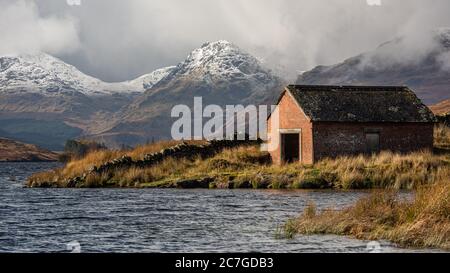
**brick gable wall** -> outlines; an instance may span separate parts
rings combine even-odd
[[[301,129],[301,137],[300,141],[301,145],[301,154],[302,162],[306,164],[312,164],[313,162],[312,128],[312,124],[308,118],[303,113],[295,101],[287,91],[280,100],[278,106],[275,111],[278,111],[280,120],[278,128],[273,128],[276,130],[271,130],[271,120],[275,115],[273,114],[268,121],[268,135],[271,140],[279,143],[280,137],[278,129]],[[281,164],[281,150],[278,144],[278,148],[270,152],[272,159],[275,164]]]

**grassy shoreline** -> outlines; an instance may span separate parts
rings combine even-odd
[[[450,189],[449,172],[438,181],[432,185],[421,186],[415,193],[414,200],[407,201],[398,199],[398,195],[393,191],[380,191],[372,193],[369,197],[361,199],[351,206],[339,211],[328,209],[318,212],[314,204],[310,204],[299,218],[288,220],[284,227],[284,235],[289,238],[297,234],[330,234],[350,236],[358,239],[373,240],[388,240],[402,247],[427,248],[438,248],[450,250]]]
[[[310,204],[299,217],[287,221],[283,229],[284,236],[292,237],[298,234],[330,234],[350,236],[358,239],[373,240],[388,240],[403,247],[422,248],[438,248],[450,250],[450,170],[447,166],[436,172],[433,183],[423,183],[416,188],[413,200],[400,200],[396,191],[392,189],[372,192],[368,197],[360,199],[353,205],[341,210],[326,209],[319,212],[314,204]],[[439,154],[448,156],[450,148],[449,127],[441,127],[435,131],[435,144]]]
[[[313,203],[297,218],[288,221],[284,227],[284,233],[288,238],[300,234],[332,234],[352,236],[359,239],[376,240],[382,239],[391,241],[403,247],[425,248],[430,247],[450,249],[450,128],[442,126],[435,129],[435,152],[418,152],[410,154],[396,154],[388,152],[370,156],[356,156],[322,160],[314,165],[290,164],[279,166],[272,165],[268,154],[260,151],[258,145],[248,145],[236,147],[226,147],[205,155],[197,154],[179,157],[163,157],[154,164],[140,166],[138,163],[149,157],[161,158],[157,155],[186,149],[202,150],[208,144],[204,142],[195,142],[181,145],[176,142],[165,142],[138,147],[130,151],[101,151],[93,152],[81,159],[71,161],[66,166],[52,171],[35,174],[28,179],[27,187],[124,187],[147,188],[210,188],[299,189],[330,189],[334,190],[359,189],[383,189],[372,192],[369,197],[359,200],[354,205],[338,211],[328,209],[318,212]],[[407,201],[397,199],[397,189],[415,189],[414,199]],[[87,173],[81,180],[73,179]],[[114,162],[111,168],[108,162]]]
[[[206,155],[198,152],[190,153],[186,156],[162,156],[177,150],[197,151],[208,148],[208,142],[192,142],[184,144],[172,141],[140,146],[130,151],[101,151],[91,152],[83,158],[71,161],[62,168],[32,175],[27,182],[27,187],[124,187],[147,188],[157,187],[170,188],[245,188],[268,189],[369,189],[373,188],[416,189],[422,185],[433,184],[440,175],[450,169],[450,128],[440,127],[435,130],[436,153],[418,152],[404,155],[387,152],[370,156],[344,156],[334,159],[325,159],[313,165],[305,165],[296,163],[279,166],[272,165],[268,154],[260,151],[258,144],[233,147],[226,146]],[[159,159],[152,164],[151,158]]]

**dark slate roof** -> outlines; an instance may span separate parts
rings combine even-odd
[[[294,97],[306,115],[313,121],[355,122],[435,122],[435,117],[428,107],[423,104],[413,91],[406,87],[394,86],[322,86],[300,85],[290,85],[286,88]]]

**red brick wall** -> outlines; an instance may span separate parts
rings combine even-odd
[[[379,130],[380,136],[380,150],[389,150],[395,152],[405,153],[425,149],[432,149],[433,145],[433,129],[434,125],[430,123],[347,123],[325,122],[315,122],[313,126],[314,150],[314,159],[315,161],[325,157],[335,157],[339,155],[352,155],[366,152],[365,135],[365,130]]]
[[[295,101],[287,91],[280,101],[275,111],[278,111],[279,117],[279,126],[273,130],[271,130],[271,119],[277,114],[272,114],[268,121],[268,126],[269,148],[270,146],[270,142],[275,143],[279,143],[279,133],[278,129],[301,129],[301,158],[303,163],[308,164],[313,164],[312,128],[312,124],[308,118],[302,112]],[[272,159],[275,164],[280,164],[281,160],[280,155],[281,151],[278,144],[275,150],[268,152],[270,152]]]

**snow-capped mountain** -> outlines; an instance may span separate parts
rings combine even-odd
[[[109,128],[107,124],[114,122],[114,114],[127,105],[136,97],[152,86],[171,71],[173,67],[163,68],[130,81],[112,83],[108,83],[82,73],[75,67],[66,63],[59,59],[44,53],[0,57],[0,136],[12,138],[36,144],[51,149],[61,149],[66,139],[77,137],[83,134],[95,134]]]
[[[450,97],[450,28],[441,28],[425,34],[424,40],[429,42],[427,47],[420,47],[411,52],[407,50],[415,40],[411,37],[402,37],[381,45],[371,52],[364,53],[346,60],[341,63],[329,66],[319,66],[311,70],[300,75],[297,80],[297,84],[366,85],[405,85],[411,87],[426,104],[433,104]]]
[[[243,51],[235,45],[227,41],[220,40],[215,42],[205,43],[199,48],[192,51],[188,56],[185,61],[181,62],[169,75],[171,76],[164,79],[160,82],[162,86],[173,79],[182,79],[186,78],[190,80],[201,81],[213,84],[225,80],[253,80],[259,86],[270,83],[274,79],[274,75],[266,68],[263,67],[259,60],[246,52]]]
[[[192,51],[185,60],[180,63],[169,73],[145,93],[137,98],[119,113],[119,122],[106,133],[119,135],[131,133],[135,136],[162,138],[170,137],[170,125],[173,121],[170,114],[173,106],[180,104],[192,106],[194,97],[201,96],[204,105],[211,104],[222,106],[230,104],[256,105],[272,103],[281,91],[283,86],[286,82],[272,73],[270,69],[266,68],[259,60],[230,42],[221,40],[215,42],[205,43],[199,48]]]
[[[109,95],[117,93],[125,93],[142,92],[151,87],[170,72],[173,67],[162,68],[133,80],[129,81],[113,83],[108,83],[87,75],[83,73],[73,66],[68,64],[57,58],[45,53],[38,53],[13,56],[0,57],[0,92],[33,92],[42,94],[48,96],[57,96],[64,93],[78,92],[88,96],[99,95]]]
[[[135,144],[153,138],[170,138],[171,120],[170,113],[172,106],[180,104],[192,105],[194,96],[202,96],[204,104],[256,104],[269,101],[278,95],[284,82],[261,64],[257,59],[226,40],[204,44],[191,52],[187,58],[176,66],[163,68],[129,81],[113,83],[107,83],[83,73],[73,66],[44,53],[30,55],[8,56],[0,58],[0,136],[13,138],[40,145],[51,149],[60,148],[66,139],[80,136],[93,138],[106,143],[119,143]]]
[[[146,74],[135,79],[130,81],[124,82],[125,85],[134,87],[134,89],[141,90],[145,91],[151,88],[156,84],[162,79],[164,78],[173,71],[176,67],[177,66],[170,66],[164,68],[158,69],[148,74]]]

